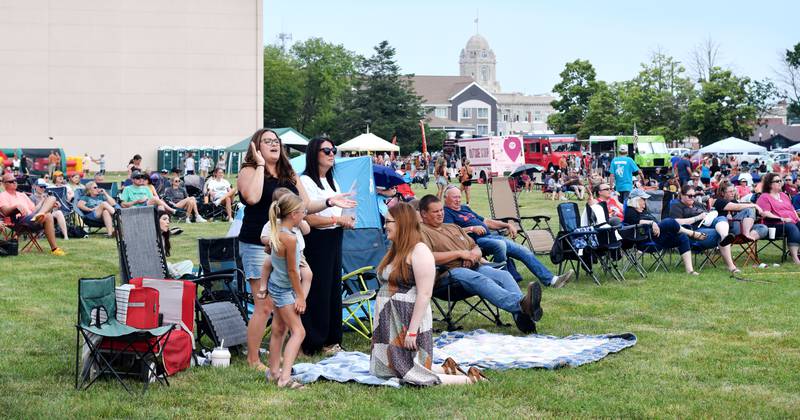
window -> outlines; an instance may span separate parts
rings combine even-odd
[[[477,133],[479,136],[483,136],[488,134],[488,125],[483,124],[479,124],[478,126],[477,124]]]
[[[503,120],[504,122],[508,122],[509,120],[509,115],[504,113],[503,116]]]
[[[485,58],[489,55],[488,54],[486,50],[482,50],[481,55],[484,59]]]
[[[482,119],[487,119],[488,117],[488,111],[490,111],[486,108],[478,108],[477,111],[477,118]]]
[[[470,119],[471,117],[471,109],[469,108],[462,108],[461,111],[461,118],[464,119]]]
[[[484,66],[481,67],[481,77],[484,82],[488,81],[489,79],[489,71],[488,67],[484,65]]]
[[[435,110],[435,117],[440,118],[448,118],[449,116],[447,110],[447,108],[441,107],[437,107]]]

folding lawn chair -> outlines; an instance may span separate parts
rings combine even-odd
[[[45,252],[39,242],[39,239],[43,232],[43,226],[40,225],[32,228],[19,222],[20,217],[18,213],[15,213],[4,219],[5,228],[3,235],[5,240],[17,240],[18,244],[23,244],[18,251],[19,253],[30,252],[35,249],[41,252]]]
[[[766,242],[757,249],[757,254],[761,254],[765,249],[774,248],[781,252],[781,263],[785,262],[788,258],[789,251],[788,247],[787,236],[785,232],[785,224],[778,220],[764,217],[762,223],[764,224],[769,228],[776,228],[776,233],[774,239],[766,238],[761,239]]]
[[[174,324],[148,329],[138,329],[118,322],[116,316],[115,276],[99,279],[80,279],[78,285],[78,313],[76,327],[76,350],[75,383],[76,389],[88,389],[101,375],[111,374],[129,393],[133,392],[122,379],[122,375],[134,375],[141,376],[144,382],[142,392],[146,391],[151,380],[170,386],[166,374],[159,368],[158,361],[163,349],[158,343],[168,339],[172,332]],[[80,362],[81,348],[81,337],[90,354],[87,363],[81,370]],[[98,370],[96,376],[91,374],[94,367]],[[131,369],[121,370],[120,365]]]
[[[551,217],[542,215],[528,216],[521,216],[516,194],[512,190],[506,177],[493,177],[487,184],[487,189],[490,211],[492,219],[501,220],[507,223],[514,222],[518,229],[518,237],[522,239],[522,244],[526,246],[537,255],[545,255],[549,253],[554,243],[554,236],[549,223]],[[527,227],[523,225],[523,221],[533,221]]]
[[[619,281],[623,281],[625,277],[618,266],[618,261],[623,258],[622,243],[622,238],[619,233],[620,227],[608,224],[608,210],[606,202],[599,202],[593,206],[586,204],[586,215],[588,220],[588,224],[595,227],[598,244],[595,253],[599,261],[604,272],[610,275]]]
[[[349,330],[357,333],[368,340],[372,338],[374,302],[379,286],[375,269],[387,251],[386,237],[381,229],[373,228],[361,228],[344,231],[342,251],[342,268],[343,274],[341,279],[343,290],[342,302],[343,314],[342,324],[346,331]]]
[[[500,316],[500,311],[482,297],[469,292],[459,283],[451,278],[449,270],[446,266],[437,266],[438,277],[434,286],[431,301],[442,318],[436,321],[443,321],[446,325],[447,332],[461,329],[458,323],[474,311],[488,320],[498,326],[505,326]],[[460,303],[468,308],[458,316],[454,312]],[[504,264],[493,264],[492,266],[499,269],[504,268]]]
[[[73,207],[78,220],[89,234],[94,234],[105,228],[105,226],[102,220],[97,220],[93,218],[89,218],[84,211],[79,208],[78,203],[83,195],[84,189],[79,189],[75,191],[75,196],[73,200]]]
[[[577,203],[572,202],[560,203],[557,207],[559,218],[559,232],[554,243],[554,247],[551,253],[551,260],[554,264],[558,264],[558,275],[563,275],[567,264],[576,272],[576,280],[578,280],[582,268],[598,286],[600,282],[592,268],[593,262],[596,258],[596,251],[598,244],[596,229],[590,226],[581,226]]]

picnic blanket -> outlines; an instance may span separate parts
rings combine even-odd
[[[328,358],[322,360],[316,363],[305,363],[295,364],[293,367],[294,374],[293,379],[303,383],[311,383],[323,378],[330,380],[345,383],[343,382],[353,381],[364,384],[397,387],[402,386],[397,378],[387,379],[379,378],[370,374],[369,371],[370,355],[359,352],[346,352],[342,351]]]
[[[572,335],[564,338],[542,335],[531,335],[522,337],[491,333],[481,329],[470,332],[447,332],[440,335],[434,342],[434,363],[440,364],[448,357],[453,357],[460,365],[499,370],[515,368],[540,368],[553,369],[565,366],[575,367],[600,360],[610,353],[614,353],[636,344],[637,338],[632,333],[597,335]],[[315,382],[321,378],[344,383],[350,381],[370,385],[400,387],[401,383],[395,378],[386,380],[369,374],[369,355],[361,352],[340,352],[335,355],[315,363],[302,363],[294,365],[294,379],[303,383]]]
[[[563,338],[552,336],[534,334],[523,337],[492,333],[480,329],[470,332],[444,332],[434,342],[434,363],[442,363],[448,357],[452,357],[459,365],[476,366],[487,369],[498,370],[517,368],[537,368],[554,369],[565,366],[575,367],[600,360],[610,353],[614,353],[635,345],[637,341],[636,335],[630,333],[597,335],[573,335]]]

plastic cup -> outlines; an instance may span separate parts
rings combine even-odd
[[[768,237],[770,240],[774,240],[776,236],[776,229],[775,227],[772,227],[768,228]]]

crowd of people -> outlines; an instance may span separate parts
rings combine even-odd
[[[47,192],[49,187],[65,186],[71,202],[86,216],[104,225],[109,236],[114,236],[112,217],[119,208],[150,205],[160,209],[159,223],[168,251],[170,217],[181,216],[188,222],[206,222],[199,210],[207,201],[221,208],[229,221],[237,198],[243,206],[243,218],[238,236],[244,273],[253,291],[254,310],[248,325],[247,362],[280,387],[303,388],[291,378],[291,367],[298,354],[332,354],[341,350],[342,337],[341,266],[343,230],[355,228],[356,219],[343,210],[357,205],[334,179],[336,147],[330,137],[316,137],[308,143],[304,173],[295,173],[277,134],[268,128],[254,132],[234,188],[224,177],[224,163],[214,165],[209,156],[201,156],[198,163],[190,152],[181,170],[149,172],[141,167],[142,157],[135,154],[127,168],[128,178],[117,198],[99,186],[104,183],[104,170],[98,171],[91,182],[81,183],[81,173],[67,178],[57,169],[37,180],[30,195],[17,190],[17,178],[11,171],[3,174],[4,191],[0,195],[0,212],[17,223],[44,231],[53,255],[65,255],[56,243],[56,230],[67,231],[58,200]],[[438,192],[415,199],[396,199],[396,190],[378,197],[383,201],[395,198],[383,211],[383,228],[392,245],[377,269],[380,290],[377,294],[370,369],[373,374],[419,385],[476,383],[487,380],[478,369],[463,370],[449,358],[442,367],[432,365],[432,320],[431,301],[434,285],[457,284],[511,315],[521,333],[531,333],[542,316],[542,286],[561,288],[575,276],[571,270],[557,276],[546,267],[529,248],[516,242],[517,225],[483,216],[470,207],[470,189],[473,176],[469,161],[441,155],[404,158],[376,154],[374,164],[390,166],[406,183],[434,181]],[[771,235],[770,228],[781,227],[778,234],[786,237],[789,257],[798,265],[800,242],[800,196],[796,182],[800,159],[766,169],[762,163],[746,169],[732,160],[707,155],[693,161],[688,155],[673,160],[671,168],[646,175],[622,147],[615,158],[571,161],[544,175],[543,190],[559,201],[571,193],[590,204],[605,203],[611,224],[649,224],[657,248],[679,250],[686,274],[697,275],[691,256],[692,248],[718,249],[728,271],[739,274],[730,248],[736,237],[753,242]],[[259,350],[269,317],[273,317],[268,366],[260,358]],[[653,215],[647,204],[654,191],[664,191],[664,214]],[[206,177],[200,196],[188,192],[193,177]],[[522,191],[532,191],[530,174],[522,174],[516,185]],[[520,262],[536,279],[521,288]]]

